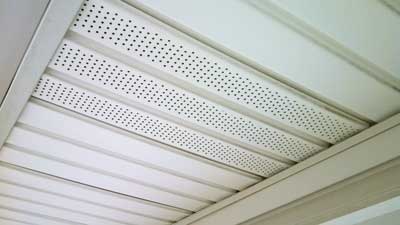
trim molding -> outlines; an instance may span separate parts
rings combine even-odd
[[[243,223],[242,225],[262,225],[266,224],[283,225],[292,225],[296,220],[296,225],[316,225],[347,214],[366,207],[394,197],[400,195],[400,181],[399,177],[400,171],[400,157],[388,163],[368,171],[339,183],[326,189],[301,199],[279,209],[272,211]]]
[[[28,0],[22,0],[18,1],[10,0],[4,0],[0,2],[0,15],[1,13],[0,27],[2,27],[2,34],[0,38],[0,61],[1,74],[0,79],[0,105],[7,92],[9,87],[11,84],[19,65],[39,23],[48,5],[49,0],[38,0],[34,1]]]
[[[13,81],[6,95],[0,108],[0,122],[1,126],[0,133],[0,146],[2,146],[4,142],[27,102],[35,86],[62,39],[74,17],[78,11],[83,0],[73,0],[69,1],[59,0],[51,0],[37,29],[16,73]]]
[[[304,161],[278,174],[217,203],[198,212],[176,223],[176,225],[199,224],[238,224],[265,213],[271,211],[342,181],[353,176],[385,163],[400,156],[400,152],[398,148],[400,145],[400,113],[390,118]],[[385,145],[385,151],[376,151],[381,149]]]

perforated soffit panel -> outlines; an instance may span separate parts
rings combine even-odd
[[[114,1],[91,0],[85,2],[34,91],[30,100],[0,153],[0,188],[0,217],[7,218],[15,214],[27,221],[38,221],[42,224],[72,223],[97,224],[170,224],[287,168],[366,128],[367,124],[358,119],[340,112],[294,90],[194,40],[122,2]],[[50,213],[50,217],[43,217],[44,210]]]

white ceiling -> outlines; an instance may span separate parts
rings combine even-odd
[[[344,3],[339,1],[332,8],[327,4],[320,7],[326,11],[326,22],[320,21],[318,11],[283,2],[239,1],[202,1],[189,3],[185,1],[148,1],[86,0],[57,49],[0,152],[0,219],[13,224],[171,224],[245,189],[344,140],[399,111],[400,105],[399,79],[395,53],[400,53],[394,38],[400,30],[383,28],[372,36],[369,21],[361,32],[353,29],[357,21],[342,30],[337,25],[329,27],[329,21],[343,13],[352,13],[340,10]],[[370,8],[377,15],[388,16],[374,23],[398,24],[400,20],[397,14],[381,2],[371,1],[354,1],[354,11],[362,7]],[[388,37],[385,43],[365,49],[369,42]],[[279,15],[296,20],[293,25],[281,20]],[[271,16],[268,12],[278,6],[281,13]],[[304,23],[308,24],[299,31],[293,26]],[[376,48],[380,49],[389,48],[391,53],[377,52]],[[363,43],[356,42],[358,34],[363,34]],[[333,46],[339,46],[340,52],[334,52]],[[360,13],[354,15],[361,18],[367,14]]]

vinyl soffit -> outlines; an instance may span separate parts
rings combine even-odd
[[[343,139],[360,129],[365,128],[365,124],[360,124],[326,110],[311,102],[307,102],[298,95],[288,92],[283,86],[268,79],[252,73],[250,69],[234,64],[229,59],[221,59],[220,55],[213,54],[209,50],[198,44],[193,40],[189,40],[180,34],[175,34],[152,19],[133,8],[120,7],[116,9],[115,5],[104,2],[91,1],[84,4],[70,30],[79,34],[114,50],[146,65],[150,65],[180,81],[189,83],[220,96],[224,99],[246,107],[246,109],[255,111],[282,123],[288,123],[290,127],[299,129],[303,132],[319,138],[328,142],[334,143]]]
[[[82,199],[67,202],[64,208],[54,209],[55,220],[62,221],[71,218],[80,223],[104,223],[103,219],[118,224],[128,224],[137,217],[145,224],[169,224],[225,198],[283,170],[367,128],[368,124],[349,115],[325,108],[323,104],[247,67],[146,15],[131,6],[119,1],[86,0],[37,85],[26,107],[0,153],[0,160],[8,165],[12,164],[45,174],[69,180],[57,186],[81,184],[89,185],[88,194],[105,196],[108,191],[124,196],[125,201],[135,205],[128,216],[120,207],[125,204],[122,200],[107,200],[103,196],[97,203],[88,203]],[[3,197],[11,205],[22,207],[29,211],[38,206],[45,207],[43,201],[56,193],[36,194],[30,199],[30,195],[16,199],[17,191]],[[0,181],[5,190],[19,190],[23,193],[38,192],[41,183],[16,184],[17,180],[11,177]],[[105,215],[88,215],[72,211],[77,204],[88,210],[91,204],[96,205]],[[0,164],[0,172],[18,169]],[[84,199],[83,189],[73,193]],[[125,221],[115,221],[121,214]],[[4,203],[7,210],[17,211]],[[60,202],[68,200],[60,197]]]
[[[120,129],[105,125],[102,123],[86,117],[53,107],[49,104],[43,104],[43,102],[34,101],[28,104],[17,125],[23,128],[54,137],[67,142],[72,142],[80,146],[91,149],[121,158],[139,163],[150,165],[158,165],[153,168],[161,168],[173,172],[182,176],[188,176],[198,180],[207,180],[208,182],[238,190],[241,190],[250,185],[260,180],[258,176],[251,176],[247,173],[227,169],[227,167],[216,167],[215,164],[205,163],[210,161],[198,157],[194,158],[191,154],[183,152],[177,149],[156,143],[124,131]],[[135,145],[135,151],[125,150],[131,148]],[[57,125],[64,122],[67,125],[61,126]],[[194,170],[184,170],[190,167]],[[178,152],[182,154],[175,154]]]

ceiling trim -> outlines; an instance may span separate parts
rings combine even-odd
[[[57,0],[52,0],[49,4],[26,52],[16,73],[13,81],[0,107],[0,124],[2,125],[0,131],[0,146],[2,146],[9,133],[19,116],[31,95],[33,90],[46,67],[74,18],[83,0],[73,0],[69,1]]]
[[[10,86],[14,77],[16,71],[19,65],[39,23],[47,7],[49,0],[39,0],[35,1],[25,0],[18,1],[8,0],[0,1],[0,16],[1,14],[0,25],[3,28],[0,45],[1,52],[0,53],[0,66],[1,70],[0,83],[0,105]]]
[[[262,12],[274,17],[278,20],[304,36],[314,41],[323,47],[349,62],[353,65],[364,71],[369,75],[379,81],[397,90],[400,90],[400,80],[389,72],[362,56],[356,53],[333,38],[308,24],[300,18],[297,17],[281,7],[275,4],[271,1],[252,0],[250,1],[246,2]],[[395,3],[393,3],[394,8]]]
[[[219,224],[223,223],[232,224],[236,224],[244,222],[252,218],[273,210],[344,180],[400,156],[400,152],[398,148],[400,141],[397,137],[400,135],[400,113],[390,118],[314,156],[268,179],[196,213],[176,223],[176,225],[199,224]],[[385,151],[375,151],[385,143]],[[343,167],[339,167],[336,165],[347,165]]]
[[[321,191],[301,199],[279,209],[272,211],[244,223],[241,225],[261,225],[265,224],[284,225],[292,225],[295,220],[297,225],[316,225],[347,214],[352,212],[394,197],[400,195],[400,179],[393,179],[398,177],[400,173],[400,157],[388,163],[381,166],[379,166],[359,175],[353,177]]]

